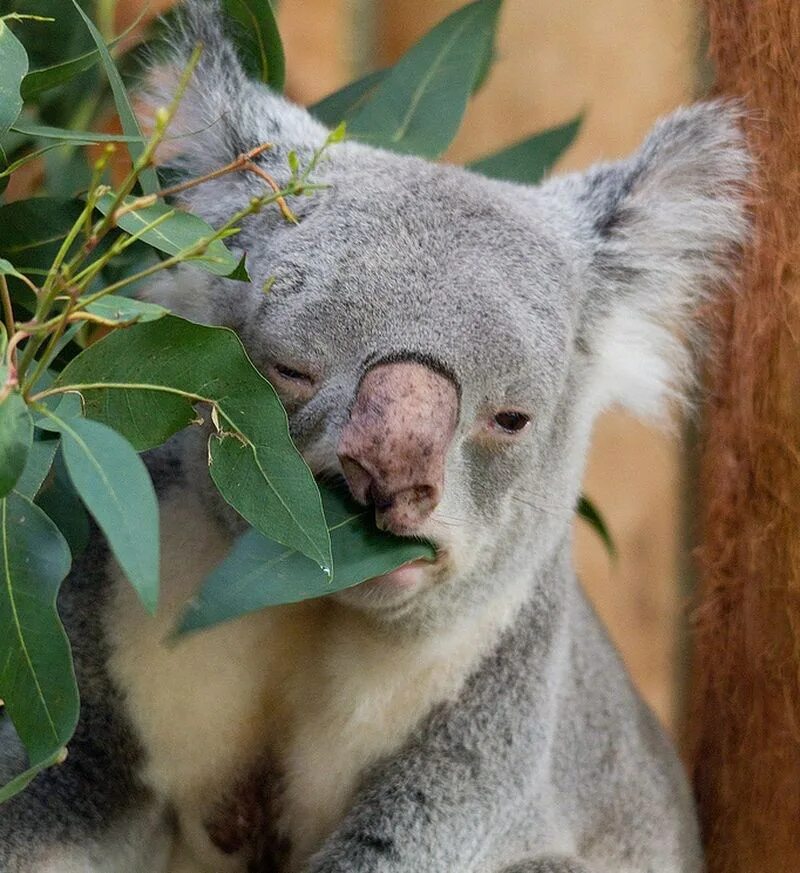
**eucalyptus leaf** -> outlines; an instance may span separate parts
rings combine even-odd
[[[45,513],[27,498],[13,492],[0,500],[0,693],[16,730],[28,753],[30,768],[0,790],[0,802],[22,789],[39,770],[57,760],[76,727],[79,704],[69,644],[56,610],[56,599],[59,587],[70,567],[70,552],[64,539]]]
[[[102,423],[77,417],[66,419],[51,411],[46,411],[44,415],[61,435],[64,462],[77,492],[103,532],[115,557],[148,611],[154,612],[157,606],[159,581],[159,540],[158,503],[149,474],[141,459],[124,437]]]
[[[0,207],[0,256],[9,260],[17,270],[27,275],[45,275],[69,230],[81,213],[82,205],[77,201],[64,198],[42,197],[14,202]]]
[[[6,259],[0,258],[0,275],[10,275],[14,276],[18,278],[23,278],[17,269]]]
[[[108,321],[120,323],[145,322],[156,320],[168,314],[168,310],[160,305],[131,298],[114,295],[107,295],[86,306],[86,311]]]
[[[57,527],[67,542],[74,561],[84,552],[89,542],[91,531],[88,514],[67,472],[62,451],[57,451],[51,469],[51,474],[47,477],[35,499],[35,503],[44,511]]]
[[[359,109],[375,88],[385,77],[389,70],[382,69],[371,72],[336,91],[309,107],[308,111],[321,122],[328,126],[333,127],[343,121],[347,121],[352,114]]]
[[[16,492],[33,500],[40,490],[51,468],[59,442],[58,438],[50,434],[45,435],[35,430],[33,440],[22,472],[14,487]]]
[[[215,233],[214,229],[199,217],[159,201],[151,206],[124,213],[116,219],[116,225],[131,234],[141,233],[140,240],[170,255],[177,255],[204,239],[208,239]],[[246,271],[243,272],[241,260],[230,251],[220,239],[210,242],[203,256],[191,261],[213,274],[243,281],[249,281]],[[106,215],[114,202],[112,194],[107,194],[97,200],[97,208]],[[129,197],[124,199],[124,204],[129,204],[136,199]]]
[[[486,176],[504,180],[526,184],[536,184],[541,180],[573,142],[580,129],[583,117],[579,116],[564,124],[542,132],[520,141],[501,151],[478,160],[470,164],[469,168]]]
[[[476,0],[449,16],[414,45],[388,73],[347,122],[348,135],[369,143],[401,152],[436,158],[449,146],[461,123],[469,97],[485,70],[487,54],[491,52],[502,0]]]
[[[72,142],[79,145],[88,145],[101,142],[119,142],[144,144],[145,140],[142,135],[128,135],[124,134],[74,130],[38,124],[24,120],[17,120],[12,126],[13,130],[19,133],[38,138]]]
[[[100,58],[99,52],[95,49],[73,58],[30,71],[23,79],[21,89],[22,97],[26,102],[53,88],[57,87],[69,81],[94,66]],[[126,29],[107,44],[109,50],[115,46],[138,25],[146,8],[142,12]]]
[[[601,513],[590,499],[586,495],[581,495],[579,499],[576,511],[579,517],[586,521],[598,535],[603,542],[609,554],[613,558],[617,556],[616,547],[607,525]]]
[[[279,31],[270,0],[223,0],[222,5],[224,12],[232,26],[227,27],[242,64],[249,76],[267,84],[276,91],[283,91],[285,79],[285,58]]]
[[[429,543],[401,538],[378,530],[374,523],[374,510],[359,505],[343,492],[322,485],[320,489],[331,540],[335,573],[332,581],[304,556],[265,537],[253,529],[240,537],[227,557],[209,576],[189,603],[179,625],[179,633],[199,630],[265,607],[324,596],[386,573],[415,560],[435,558],[435,549]]]
[[[205,402],[216,408],[217,434],[211,437],[212,477],[226,500],[254,526],[267,535],[303,553],[323,567],[331,567],[330,543],[318,491],[311,473],[290,439],[285,412],[271,385],[252,366],[236,334],[226,329],[198,325],[172,316],[111,333],[78,355],[62,372],[55,385],[80,391],[84,398],[86,416],[104,422],[119,431],[140,451],[158,444],[197,419],[192,403]]]
[[[25,789],[40,772],[63,761],[66,754],[66,747],[60,746],[49,755],[42,758],[34,765],[29,767],[23,772],[17,775],[6,784],[0,787],[0,805]]]
[[[123,82],[104,40],[97,28],[81,7],[77,0],[72,0],[73,5],[83,20],[96,46],[111,87],[116,108],[125,134],[135,139],[127,143],[132,161],[135,163],[144,151],[144,144],[135,138],[142,139],[142,132],[134,113]],[[159,182],[155,170],[151,168],[144,168],[139,175],[138,180],[144,194],[155,193],[159,188]]]
[[[4,136],[21,112],[23,104],[23,100],[20,91],[22,82],[28,70],[28,57],[25,49],[10,29],[7,22],[0,18],[0,137]]]
[[[8,178],[12,173],[16,173],[18,169],[52,151],[60,148],[71,147],[75,143],[58,142],[54,142],[41,148],[23,155],[10,163],[5,165],[0,173],[0,184],[8,182]]]
[[[0,403],[0,497],[7,495],[15,485],[24,469],[33,438],[32,427],[32,419],[26,403],[19,391],[13,390]],[[6,377],[5,368],[0,366],[0,389]]]

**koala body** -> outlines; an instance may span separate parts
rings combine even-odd
[[[0,808],[1,873],[184,873],[208,871],[299,873],[699,873],[702,863],[691,796],[676,755],[636,693],[573,575],[569,532],[594,417],[612,402],[652,416],[686,384],[696,346],[693,313],[746,233],[741,190],[749,165],[732,108],[713,103],[682,110],[658,125],[634,157],[527,189],[349,141],[331,146],[315,177],[326,188],[291,205],[301,218],[295,227],[268,210],[249,219],[233,243],[247,253],[252,287],[215,278],[186,266],[158,282],[149,293],[183,315],[233,328],[286,404],[293,439],[316,474],[343,477],[357,500],[374,505],[379,524],[398,533],[429,538],[439,549],[434,565],[415,564],[327,598],[262,611],[176,643],[164,642],[181,607],[242,527],[209,484],[202,433],[184,432],[147,458],[162,502],[162,601],[156,619],[145,615],[98,535],[63,587],[60,609],[72,641],[82,698],[81,720],[66,763],[39,775],[26,792]],[[184,31],[175,37],[177,62],[153,72],[151,102],[163,105],[189,48],[200,39],[206,46],[176,123],[191,135],[169,162],[196,176],[268,140],[276,145],[259,159],[276,180],[285,177],[288,150],[307,158],[328,135],[305,111],[246,80],[212,3],[196,0],[186,7]],[[241,174],[211,181],[187,193],[187,205],[212,223],[225,220],[260,190],[257,176]],[[7,731],[0,739],[0,779],[22,768],[22,754]]]

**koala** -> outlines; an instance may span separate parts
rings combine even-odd
[[[315,173],[322,190],[292,202],[296,226],[269,209],[248,218],[230,245],[247,256],[253,284],[233,282],[184,266],[155,282],[148,295],[189,318],[233,328],[285,404],[295,443],[316,475],[341,480],[386,530],[435,543],[438,555],[330,596],[258,612],[176,642],[164,642],[186,601],[243,528],[209,483],[202,432],[192,427],[147,456],[162,507],[162,598],[156,617],[146,615],[98,532],[63,586],[59,607],[72,642],[82,698],[81,718],[65,763],[39,774],[27,790],[0,808],[0,870],[4,873],[696,873],[703,867],[692,794],[672,745],[633,688],[611,643],[580,588],[571,563],[572,521],[593,422],[611,404],[657,420],[686,393],[704,345],[696,311],[729,274],[748,231],[744,202],[749,165],[736,106],[714,101],[682,109],[658,123],[632,157],[526,187],[347,140],[330,146]],[[189,0],[172,39],[174,58],[151,72],[145,103],[164,106],[195,42],[205,47],[174,124],[190,134],[166,160],[178,171],[201,176],[265,141],[275,145],[256,160],[279,182],[287,180],[290,149],[306,161],[329,134],[309,113],[247,78],[226,36],[216,2]],[[213,224],[222,222],[263,190],[256,174],[221,176],[184,193],[186,206]],[[0,779],[19,771],[25,758],[7,726],[0,738]]]

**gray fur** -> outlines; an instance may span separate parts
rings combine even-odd
[[[690,793],[673,750],[637,695],[575,579],[570,563],[570,527],[594,417],[612,402],[655,416],[688,386],[700,341],[693,312],[720,279],[746,233],[741,190],[749,168],[733,106],[713,102],[683,109],[659,123],[633,158],[527,188],[349,142],[332,146],[315,177],[329,188],[292,204],[302,223],[292,227],[271,209],[249,219],[232,245],[247,253],[252,286],[213,278],[187,266],[160,281],[150,292],[182,313],[237,329],[255,363],[267,374],[276,362],[315,375],[320,389],[305,403],[286,397],[293,436],[317,474],[340,474],[335,448],[365,369],[386,356],[436,358],[460,383],[460,419],[447,459],[445,491],[432,528],[420,531],[457,555],[458,572],[397,611],[343,592],[339,601],[369,612],[386,635],[427,635],[503,600],[520,600],[516,617],[456,700],[434,708],[401,750],[366,773],[350,813],[310,862],[309,873],[695,873],[702,863]],[[72,572],[62,595],[62,613],[73,641],[83,698],[82,720],[67,763],[38,777],[29,791],[0,809],[0,872],[47,870],[36,860],[46,847],[70,845],[92,857],[124,823],[152,814],[169,825],[169,811],[138,781],[144,751],[131,731],[123,690],[114,688],[104,669],[105,558],[100,544]],[[289,148],[306,158],[328,133],[301,109],[245,79],[209,2],[189,2],[184,32],[175,39],[178,66],[198,37],[207,47],[177,123],[192,134],[175,164],[186,173],[203,174],[266,140],[277,144],[259,160],[280,182]],[[257,177],[240,173],[188,192],[187,205],[213,223],[222,221],[261,189]],[[187,436],[150,459],[162,488],[201,488],[210,491],[201,452]],[[475,437],[482,421],[501,408],[526,409],[532,425],[517,441],[499,447]],[[149,860],[128,869],[110,849],[100,871],[157,870]],[[155,106],[174,85],[174,74],[150,82]],[[12,740],[0,739],[0,772],[14,752]],[[260,290],[270,276],[277,277],[269,295]],[[225,509],[212,504],[208,524]]]

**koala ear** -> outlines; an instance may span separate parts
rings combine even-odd
[[[296,150],[301,160],[323,144],[329,131],[300,107],[290,103],[261,84],[248,79],[231,42],[225,32],[225,20],[217,0],[187,0],[180,8],[176,24],[166,36],[166,55],[152,60],[137,100],[137,111],[145,129],[152,129],[154,112],[172,101],[183,73],[196,46],[201,46],[202,54],[157,157],[158,163],[189,177],[203,175],[223,166],[242,154],[264,143],[271,143],[272,147],[258,158],[258,163],[280,182],[288,175],[288,151]],[[241,199],[245,201],[264,185],[252,174],[238,173],[202,185],[185,197],[192,208],[208,220],[228,217]]]
[[[740,127],[741,113],[736,105],[717,101],[682,109],[657,123],[637,153],[623,162],[595,167],[584,174],[553,181],[547,195],[570,205],[581,232],[579,258],[584,265],[579,283],[579,346],[588,352],[597,409],[618,403],[639,415],[660,418],[669,400],[685,396],[703,346],[698,308],[714,289],[729,278],[749,228],[745,210],[746,182],[751,164]]]

